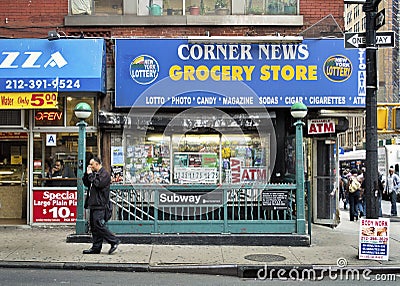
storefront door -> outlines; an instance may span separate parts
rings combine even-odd
[[[334,157],[334,148],[336,141],[334,138],[320,138],[314,139],[313,146],[313,218],[313,222],[317,223],[333,225],[337,225],[339,221],[338,210],[338,192],[336,190],[337,183],[336,182],[336,165]]]
[[[26,224],[27,212],[27,151],[28,133],[24,132],[0,132],[0,186],[0,225],[14,224]]]

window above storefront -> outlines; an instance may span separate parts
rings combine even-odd
[[[70,0],[70,10],[69,15],[65,19],[66,26],[103,25],[158,25],[162,24],[175,25],[270,25],[290,26],[303,25],[303,17],[299,15],[299,0],[181,0],[151,0],[147,1],[141,0]],[[103,18],[106,14],[107,18]]]
[[[0,125],[2,128],[7,127],[22,127],[24,122],[24,111],[18,110],[1,110],[0,117]]]

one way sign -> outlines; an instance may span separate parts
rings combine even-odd
[[[366,33],[345,33],[344,45],[346,49],[362,48],[366,48]],[[377,32],[376,35],[376,43],[378,47],[394,47],[394,34],[393,30],[388,32]]]

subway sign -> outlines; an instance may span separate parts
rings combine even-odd
[[[309,107],[365,107],[366,86],[365,81],[366,75],[365,50],[346,50],[343,46],[343,39],[329,39],[305,40],[301,43],[217,44],[191,43],[186,39],[116,39],[116,107],[123,107],[245,107],[289,107],[296,102],[302,102]]]

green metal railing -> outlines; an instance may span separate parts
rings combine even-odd
[[[297,222],[296,217],[296,184],[241,185],[232,184],[220,186],[210,185],[169,185],[165,186],[155,185],[111,185],[111,199],[114,205],[113,217],[108,223],[111,230],[117,233],[138,233],[142,234],[161,233],[296,233]],[[275,210],[263,207],[262,192],[269,191],[285,191],[288,199],[286,208]],[[300,202],[305,203],[303,198]]]

